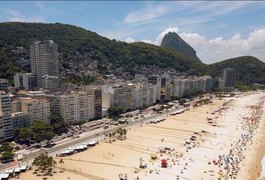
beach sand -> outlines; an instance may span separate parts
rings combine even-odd
[[[178,115],[168,115],[167,120],[156,124],[145,124],[141,127],[135,127],[128,131],[127,136],[127,140],[122,141],[118,140],[112,143],[100,142],[97,146],[85,151],[64,158],[64,168],[66,169],[64,173],[57,173],[47,179],[65,180],[70,179],[118,179],[120,173],[127,174],[128,179],[148,179],[157,180],[161,179],[174,180],[178,174],[180,179],[192,180],[209,179],[216,179],[219,177],[218,173],[219,167],[213,164],[209,165],[208,162],[218,158],[220,154],[228,154],[232,144],[240,138],[245,131],[241,129],[240,122],[243,116],[248,114],[251,110],[246,106],[255,104],[264,94],[260,93],[252,93],[248,95],[240,95],[240,97],[226,98],[220,100],[216,97],[213,103],[190,109],[190,110]],[[243,163],[246,164],[242,168],[238,176],[241,177],[256,177],[260,171],[260,162],[264,153],[264,137],[260,134],[264,129],[264,115],[261,124],[263,129],[258,129],[253,138],[253,146],[243,152],[246,157],[249,157],[249,163],[247,158],[241,162],[240,167]],[[195,142],[196,146],[186,151],[185,141],[190,139],[191,135],[194,135],[195,130],[197,133]],[[33,171],[28,171],[20,176],[20,180],[37,179],[42,179],[32,174]],[[220,108],[223,103],[232,100],[225,106],[229,109],[225,109],[212,115],[211,112]],[[218,125],[214,127],[207,122],[207,117],[213,118]],[[161,168],[161,159],[167,159],[168,163],[168,168]],[[139,169],[140,157],[143,161],[142,164],[147,164],[147,169]],[[164,148],[169,147],[172,149],[164,153],[159,153],[159,148]],[[159,160],[151,160],[151,154],[156,154]],[[250,168],[250,172],[245,171],[246,168]],[[255,163],[258,167],[253,169]],[[183,156],[179,156],[182,152]],[[58,161],[59,157],[55,159]]]

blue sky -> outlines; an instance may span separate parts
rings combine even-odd
[[[113,39],[130,42],[141,41],[154,44],[159,45],[164,34],[170,31],[176,32],[196,50],[199,57],[206,63],[210,63],[232,57],[243,55],[253,55],[265,61],[265,20],[265,2],[237,1],[232,2],[228,1],[220,2],[222,1],[170,1],[166,2],[162,1],[68,1],[61,2],[45,1],[11,1],[13,2],[4,1],[0,3],[0,22],[10,21],[39,22],[53,23],[58,22],[76,25],[98,33],[103,36]]]

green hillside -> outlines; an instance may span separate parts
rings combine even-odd
[[[57,23],[53,24],[33,23],[8,22],[6,23],[0,23],[0,78],[5,78],[12,80],[15,73],[21,71],[27,72],[31,70],[29,64],[21,66],[20,62],[25,59],[29,60],[29,45],[36,40],[47,40],[51,39],[58,44],[60,54],[61,68],[61,72],[68,70],[72,73],[75,80],[81,77],[80,73],[92,64],[96,62],[95,69],[98,73],[103,75],[111,73],[118,74],[122,72],[129,72],[130,74],[146,72],[146,69],[152,70],[156,68],[168,69],[167,68],[175,69],[180,72],[185,72],[191,75],[199,75],[210,74],[216,76],[220,75],[221,70],[228,67],[236,68],[237,72],[237,80],[241,83],[245,83],[249,84],[254,82],[261,83],[265,83],[265,64],[259,60],[253,57],[240,57],[227,60],[210,65],[203,64],[201,61],[190,58],[184,52],[180,52],[173,49],[157,46],[141,42],[131,43],[130,44],[123,42],[114,40],[110,40],[95,33],[79,27]],[[24,48],[24,51],[17,53],[14,51],[18,46]],[[90,77],[84,77],[85,80],[94,79]],[[72,76],[68,74],[63,76]]]
[[[221,74],[222,69],[230,67],[235,69],[236,71],[236,81],[240,83],[247,84],[249,85],[255,83],[259,83],[264,84],[265,82],[265,63],[254,57],[250,56],[241,56],[243,57],[238,57],[230,59],[225,60],[220,62],[209,65],[211,69],[211,73],[213,76],[217,76]]]
[[[35,40],[44,40],[51,39],[58,43],[59,51],[62,55],[60,60],[63,64],[63,68],[69,68],[68,62],[75,60],[80,64],[90,60],[97,60],[102,68],[98,68],[103,74],[105,69],[112,72],[121,67],[126,71],[127,70],[132,71],[136,65],[154,65],[165,68],[170,67],[182,72],[188,72],[191,74],[202,74],[206,71],[207,66],[200,62],[195,62],[191,59],[182,53],[145,43],[134,43],[130,44],[114,40],[110,40],[90,31],[75,26],[56,23],[54,24],[9,22],[7,23],[0,23],[0,61],[1,65],[0,72],[0,78],[6,78],[11,79],[15,72],[22,70],[15,63],[18,58],[29,58],[29,45]],[[10,52],[17,47],[15,46],[21,46],[25,48],[26,52],[17,56],[14,55]],[[24,69],[24,71],[29,71],[29,67]]]

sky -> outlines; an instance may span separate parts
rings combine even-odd
[[[164,35],[169,32],[176,32],[188,43],[196,50],[198,56],[204,63],[208,64],[239,56],[248,55],[254,56],[265,62],[265,2],[259,1],[0,1],[0,22],[16,21],[25,22],[34,22],[53,23],[57,22],[75,25],[97,33],[110,39],[115,39],[131,43],[137,41],[141,41],[159,46]]]

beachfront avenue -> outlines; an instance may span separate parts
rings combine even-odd
[[[138,126],[143,123],[152,121],[152,120],[169,114],[176,111],[186,109],[188,108],[178,107],[180,108],[169,110],[164,109],[164,112],[161,114],[155,114],[148,117],[144,117],[127,123],[116,126],[111,127],[107,129],[104,129],[104,124],[103,124],[97,129],[93,130],[89,132],[89,130],[80,134],[79,138],[70,140],[65,143],[59,143],[58,144],[59,140],[53,142],[56,144],[54,147],[49,148],[33,149],[34,150],[29,149],[25,151],[24,151],[22,164],[29,165],[30,165],[32,160],[36,157],[43,153],[48,153],[53,156],[54,156],[64,149],[80,144],[83,142],[88,141],[93,139],[102,140],[107,133],[113,132],[120,128],[124,128],[129,129],[134,126]],[[2,172],[7,169],[15,165],[11,164],[1,164],[0,167],[0,171]]]

